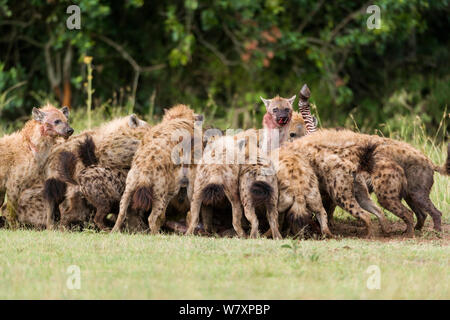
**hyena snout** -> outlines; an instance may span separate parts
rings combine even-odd
[[[74,132],[74,129],[72,127],[68,127],[66,130],[66,134],[69,138]]]
[[[289,122],[290,118],[290,116],[288,112],[283,112],[276,115],[276,122],[280,125],[285,125]]]
[[[63,137],[66,139],[67,139],[74,133],[74,129],[67,124],[55,124],[53,130],[55,134]]]

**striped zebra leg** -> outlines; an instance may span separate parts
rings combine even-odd
[[[315,120],[311,114],[310,109],[310,105],[309,101],[310,95],[310,90],[306,84],[302,87],[302,88],[299,94],[299,109],[305,123],[306,129],[306,135],[310,134],[316,131],[317,129]]]

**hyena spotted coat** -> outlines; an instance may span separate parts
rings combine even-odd
[[[52,228],[60,215],[60,206],[65,207],[65,218],[61,217],[61,224],[66,225],[70,223],[78,223],[86,221],[89,217],[89,211],[84,205],[83,197],[79,186],[71,184],[68,185],[65,179],[65,171],[61,169],[61,157],[68,153],[77,154],[80,145],[86,141],[86,138],[90,136],[98,147],[98,160],[101,165],[105,167],[113,167],[121,169],[129,168],[133,156],[140,143],[140,140],[149,127],[145,122],[140,120],[135,115],[131,115],[110,121],[96,129],[85,131],[70,139],[53,150],[45,169],[44,195],[47,219],[46,223],[48,228]],[[81,161],[77,161],[71,176],[76,176],[86,167]]]
[[[366,159],[370,158],[373,152],[375,147],[373,143],[369,142],[362,143],[354,138],[356,134],[348,130],[328,130],[322,129],[313,134],[307,136],[292,142],[288,147],[294,149],[303,154],[310,164],[319,180],[319,186],[322,192],[328,196],[333,206],[338,205],[355,217],[363,220],[366,225],[367,230],[367,234],[370,238],[373,232],[368,208],[363,208],[356,198],[355,191],[355,178],[359,172],[366,170]],[[380,211],[374,211],[382,225],[386,223],[384,215],[380,214]]]
[[[437,166],[424,154],[407,143],[373,135],[365,135],[361,134],[356,137],[361,144],[369,141],[375,144],[376,148],[368,161],[367,170],[358,177],[362,184],[366,184],[369,190],[375,193],[381,206],[390,211],[405,221],[407,228],[405,234],[413,236],[413,213],[417,218],[416,229],[421,230],[428,214],[432,217],[435,230],[441,231],[441,218],[442,214],[434,205],[429,197],[434,180],[434,171],[446,175],[450,175],[450,162],[449,157],[450,145],[447,149],[447,160],[444,166]],[[411,210],[402,204],[402,198],[406,201]]]
[[[265,214],[270,227],[271,236],[275,239],[280,239],[281,235],[279,230],[277,204],[278,206],[278,188],[277,179],[274,166],[270,158],[258,145],[258,130],[251,129],[235,135],[239,143],[244,145],[245,156],[244,161],[240,166],[239,175],[239,195],[244,210],[244,214],[251,225],[250,237],[255,238],[259,236],[259,231],[260,227],[258,215]]]
[[[239,237],[245,237],[245,232],[242,226],[243,211],[239,195],[239,174],[240,166],[238,158],[243,146],[238,144],[236,136],[224,136],[218,138],[207,144],[200,162],[197,167],[193,193],[192,198],[190,215],[188,221],[187,235],[193,234],[199,222],[200,212],[202,215],[202,220],[206,233],[214,232],[214,227],[212,221],[214,208],[226,206],[228,201],[231,205],[232,211],[232,225]]]
[[[388,223],[383,213],[370,199],[369,192],[374,192],[377,196],[380,205],[402,219],[406,225],[405,235],[414,236],[414,213],[417,218],[416,229],[420,230],[423,226],[428,212],[432,216],[435,230],[440,231],[442,214],[431,201],[429,196],[433,183],[433,173],[438,172],[445,175],[449,175],[449,159],[443,167],[433,164],[431,160],[418,150],[407,143],[374,135],[360,134],[345,130],[340,130],[333,138],[336,143],[352,143],[362,145],[371,144],[374,148],[365,161],[364,169],[355,176],[355,195],[360,205],[365,209],[375,214],[379,219],[384,232],[389,233]],[[336,204],[330,201],[326,206],[330,218]],[[402,204],[402,198],[406,201],[411,210]]]
[[[394,213],[408,215],[406,208],[397,199],[404,198],[416,215],[417,219],[416,229],[420,230],[423,226],[426,218],[426,212],[432,217],[435,230],[441,231],[441,219],[442,213],[435,207],[430,198],[430,193],[434,182],[433,173],[437,172],[443,175],[450,175],[450,145],[447,146],[447,159],[445,164],[441,167],[436,165],[424,154],[407,143],[386,138],[382,138],[383,143],[377,145],[374,155],[374,163],[371,174],[371,183],[381,205]]]
[[[60,110],[50,105],[48,105],[40,109],[34,108],[32,112],[33,116],[33,120],[28,121],[21,131],[5,136],[0,139],[1,160],[0,165],[0,207],[3,203],[6,192],[8,198],[7,209],[7,218],[12,225],[17,225],[17,207],[20,196],[25,190],[31,187],[42,179],[42,171],[53,146],[60,142],[61,137],[66,139],[75,131],[69,126],[68,121],[69,110],[66,106]]]
[[[279,195],[278,202],[278,210],[281,222],[286,227],[287,235],[295,235],[299,233],[301,229],[311,223],[312,214],[314,213],[320,225],[322,234],[331,237],[332,235],[328,227],[327,214],[322,204],[322,200],[320,192],[318,179],[311,165],[303,153],[293,144],[288,143],[280,148],[276,157],[272,159],[275,164]]]
[[[134,157],[131,167],[126,180],[126,186],[120,204],[120,212],[114,227],[112,231],[119,231],[126,217],[129,206],[137,210],[151,211],[148,221],[151,233],[157,233],[164,222],[166,210],[172,198],[178,194],[184,182],[182,181],[184,169],[184,158],[182,163],[175,163],[176,147],[181,145],[180,139],[185,142],[192,139],[194,132],[194,121],[202,119],[201,116],[195,115],[192,109],[184,105],[177,105],[167,111],[161,123],[153,127],[144,138]]]

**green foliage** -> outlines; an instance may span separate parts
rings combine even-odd
[[[81,10],[81,30],[68,30],[66,26],[66,8],[73,2],[36,0],[26,4],[20,1],[0,0],[0,93],[18,83],[28,81],[25,85],[10,91],[2,121],[12,121],[23,116],[43,99],[62,102],[65,88],[64,70],[65,58],[71,49],[73,54],[68,59],[72,106],[85,108],[85,93],[83,84],[87,71],[82,59],[85,55],[94,57],[94,87],[96,91],[92,104],[95,109],[111,100],[120,99],[141,114],[161,114],[163,108],[178,102],[186,103],[214,117],[221,126],[254,126],[259,124],[264,111],[259,100],[259,95],[270,97],[275,95],[292,96],[307,82],[312,91],[312,100],[317,106],[324,126],[357,125],[367,131],[382,123],[393,127],[398,118],[420,115],[430,133],[438,125],[449,100],[449,39],[442,30],[448,30],[448,0],[431,1],[415,0],[408,1],[380,0],[375,2],[381,9],[381,29],[368,30],[364,1],[331,1],[300,0],[285,2],[278,0],[244,0],[123,1],[77,0]],[[50,77],[49,66],[53,68],[54,78]]]

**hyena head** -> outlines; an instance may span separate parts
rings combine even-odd
[[[291,121],[289,125],[289,136],[288,140],[291,141],[306,135],[306,129],[305,124],[303,118],[300,113],[293,111]]]
[[[131,115],[119,118],[108,122],[102,126],[99,130],[103,135],[116,134],[122,132],[128,132],[129,130],[133,130],[138,128],[150,126],[147,122],[139,119],[135,114],[131,114]]]
[[[289,123],[291,119],[293,110],[292,106],[296,97],[295,95],[288,99],[277,96],[272,99],[267,99],[261,98],[266,108],[266,115],[264,119],[266,125],[270,127],[275,128],[283,127]]]
[[[201,121],[203,120],[203,116],[199,114],[194,113],[194,110],[193,110],[187,106],[182,104],[178,104],[168,109],[164,109],[164,115],[162,121],[169,121],[175,119],[186,119],[194,121]]]
[[[41,134],[52,137],[57,137],[61,136],[67,139],[73,134],[74,130],[68,123],[69,111],[68,107],[63,107],[62,109],[58,109],[50,105],[48,105],[42,108],[33,108],[32,113],[33,119],[41,123]]]

